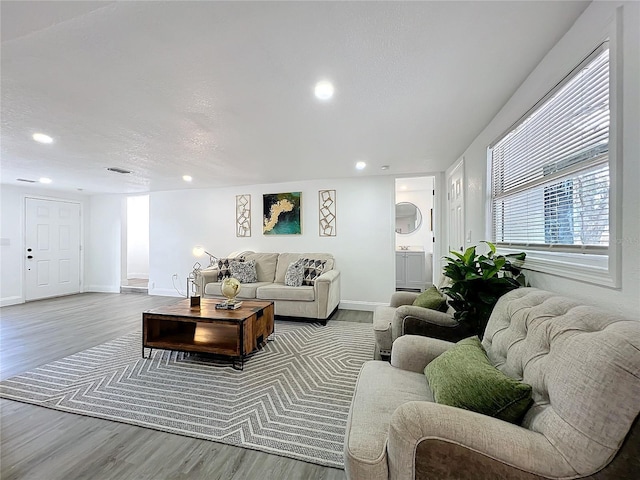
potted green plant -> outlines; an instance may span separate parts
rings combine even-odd
[[[496,254],[496,246],[489,242],[482,242],[488,244],[489,252],[485,254],[476,254],[476,246],[469,247],[464,253],[451,251],[452,257],[445,257],[444,276],[450,279],[450,284],[441,289],[449,298],[448,304],[455,310],[454,317],[458,322],[467,322],[474,326],[476,332],[482,338],[488,319],[498,299],[507,292],[525,285],[525,280],[521,270],[526,256],[524,252],[514,254],[502,255]]]

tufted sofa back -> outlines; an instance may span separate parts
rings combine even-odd
[[[489,320],[482,343],[492,363],[506,375],[532,385],[534,403],[523,420],[522,426],[545,436],[558,452],[579,474],[588,475],[605,466],[615,455],[640,410],[640,321],[625,319],[594,307],[590,307],[542,290],[531,288],[521,288],[508,293],[499,300]]]

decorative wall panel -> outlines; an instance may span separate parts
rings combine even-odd
[[[251,237],[251,195],[245,193],[245,195],[236,195],[236,237]]]
[[[336,236],[336,225],[337,221],[336,216],[336,190],[319,190],[319,235],[322,237],[329,237]]]

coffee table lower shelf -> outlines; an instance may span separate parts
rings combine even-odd
[[[215,310],[215,305],[218,301],[202,299],[201,309],[190,309],[187,300],[175,305],[147,311],[143,313],[143,337],[142,354],[143,358],[149,358],[153,349],[158,349],[210,354],[230,359],[235,369],[242,370],[246,357],[264,346],[274,331],[273,302],[249,302],[240,309],[233,311]],[[149,357],[145,356],[145,348],[150,348]]]

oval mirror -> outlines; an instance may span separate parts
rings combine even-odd
[[[420,227],[422,220],[421,210],[411,202],[398,202],[395,207],[395,232],[401,234],[408,234],[414,232]]]

